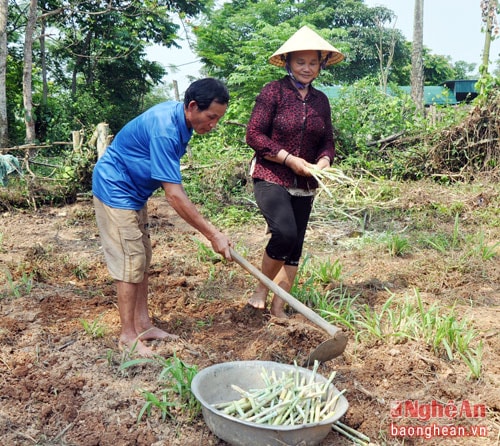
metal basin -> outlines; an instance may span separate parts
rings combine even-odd
[[[214,404],[240,399],[241,395],[230,386],[234,384],[246,390],[266,387],[261,375],[263,368],[270,374],[274,369],[277,376],[297,370],[309,378],[312,373],[309,369],[268,361],[238,361],[217,364],[206,368],[197,373],[193,379],[191,389],[195,396],[201,404],[203,417],[207,425],[214,435],[234,446],[309,446],[318,445],[330,432],[332,424],[343,416],[347,410],[349,404],[343,394],[338,398],[334,416],[317,423],[289,426],[280,426],[264,425],[237,419],[214,408]],[[316,373],[316,382],[327,382],[326,378]],[[335,386],[331,385],[334,392],[339,393]]]

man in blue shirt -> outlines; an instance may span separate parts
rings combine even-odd
[[[182,184],[180,162],[193,132],[204,134],[213,129],[227,110],[229,94],[224,84],[212,77],[193,82],[186,91],[183,103],[172,101],[162,103],[151,108],[125,125],[118,133],[111,144],[96,164],[93,173],[93,190],[96,219],[109,272],[117,284],[117,295],[121,326],[119,346],[133,351],[140,356],[153,356],[153,351],[141,341],[155,339],[177,338],[153,325],[149,315],[147,300],[148,288],[148,269],[151,261],[152,251],[148,230],[147,200],[159,188],[163,189],[168,202],[181,217],[210,241],[214,251],[231,261],[229,239],[204,218],[187,196]]]

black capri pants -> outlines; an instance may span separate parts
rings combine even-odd
[[[266,253],[271,259],[284,261],[286,265],[297,266],[301,257],[305,234],[315,196],[299,196],[291,195],[286,188],[280,185],[256,179],[254,183],[254,193],[258,206],[268,225],[271,237],[266,247]]]

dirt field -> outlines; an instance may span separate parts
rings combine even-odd
[[[170,445],[226,445],[211,433],[200,416],[192,421],[183,415],[162,421],[157,412],[137,424],[137,417],[145,401],[138,389],[158,390],[159,369],[150,364],[119,371],[123,356],[117,349],[118,321],[114,286],[106,273],[90,200],[62,208],[44,208],[34,212],[7,212],[0,216],[0,445],[77,445],[81,446]],[[351,248],[348,242],[357,232],[348,223],[328,226],[313,224],[307,236],[306,250],[311,256],[340,259],[349,292],[374,308],[387,300],[390,291],[400,297],[418,288],[424,301],[456,306],[458,314],[469,317],[484,343],[482,379],[467,380],[469,370],[461,360],[449,361],[435,355],[424,342],[413,341],[397,344],[355,342],[352,332],[344,355],[320,366],[320,372],[326,376],[336,369],[335,386],[345,390],[350,406],[342,421],[369,436],[375,445],[498,445],[500,420],[500,341],[499,337],[500,269],[498,258],[456,270],[434,250],[415,250],[407,256],[393,257],[379,247]],[[199,261],[195,233],[180,220],[160,197],[150,203],[151,224],[154,247],[150,296],[152,313],[159,326],[180,336],[180,341],[153,343],[155,351],[166,358],[174,353],[186,363],[201,368],[227,361],[260,359],[288,363],[301,359],[329,336],[295,313],[287,320],[279,320],[246,307],[246,300],[255,280],[237,265]],[[437,186],[430,190],[416,184],[403,193],[401,207],[423,206],[435,200],[449,202],[450,196],[468,206],[461,215],[465,225],[479,206],[499,208],[498,188],[489,187],[480,194],[475,190],[446,193]],[[466,401],[486,408],[486,417],[432,418],[424,422],[413,419],[397,420],[390,416],[395,401],[452,402],[461,408]],[[403,425],[486,427],[487,437],[433,438],[429,440],[390,436],[390,424]],[[264,226],[251,226],[230,234],[250,261],[258,266],[265,239]],[[94,339],[83,328],[81,320],[97,321],[108,329],[103,337]],[[485,232],[490,244],[500,240],[498,220],[495,226],[474,229]],[[343,445],[353,444],[332,431],[321,445]],[[28,274],[36,278],[33,288],[29,289]],[[453,218],[448,219],[449,231],[453,231]],[[401,227],[411,224],[402,220]]]

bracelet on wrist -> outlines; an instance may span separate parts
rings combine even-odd
[[[288,158],[291,154],[289,153],[288,152],[284,159],[282,163],[282,165],[286,166],[286,162]]]

